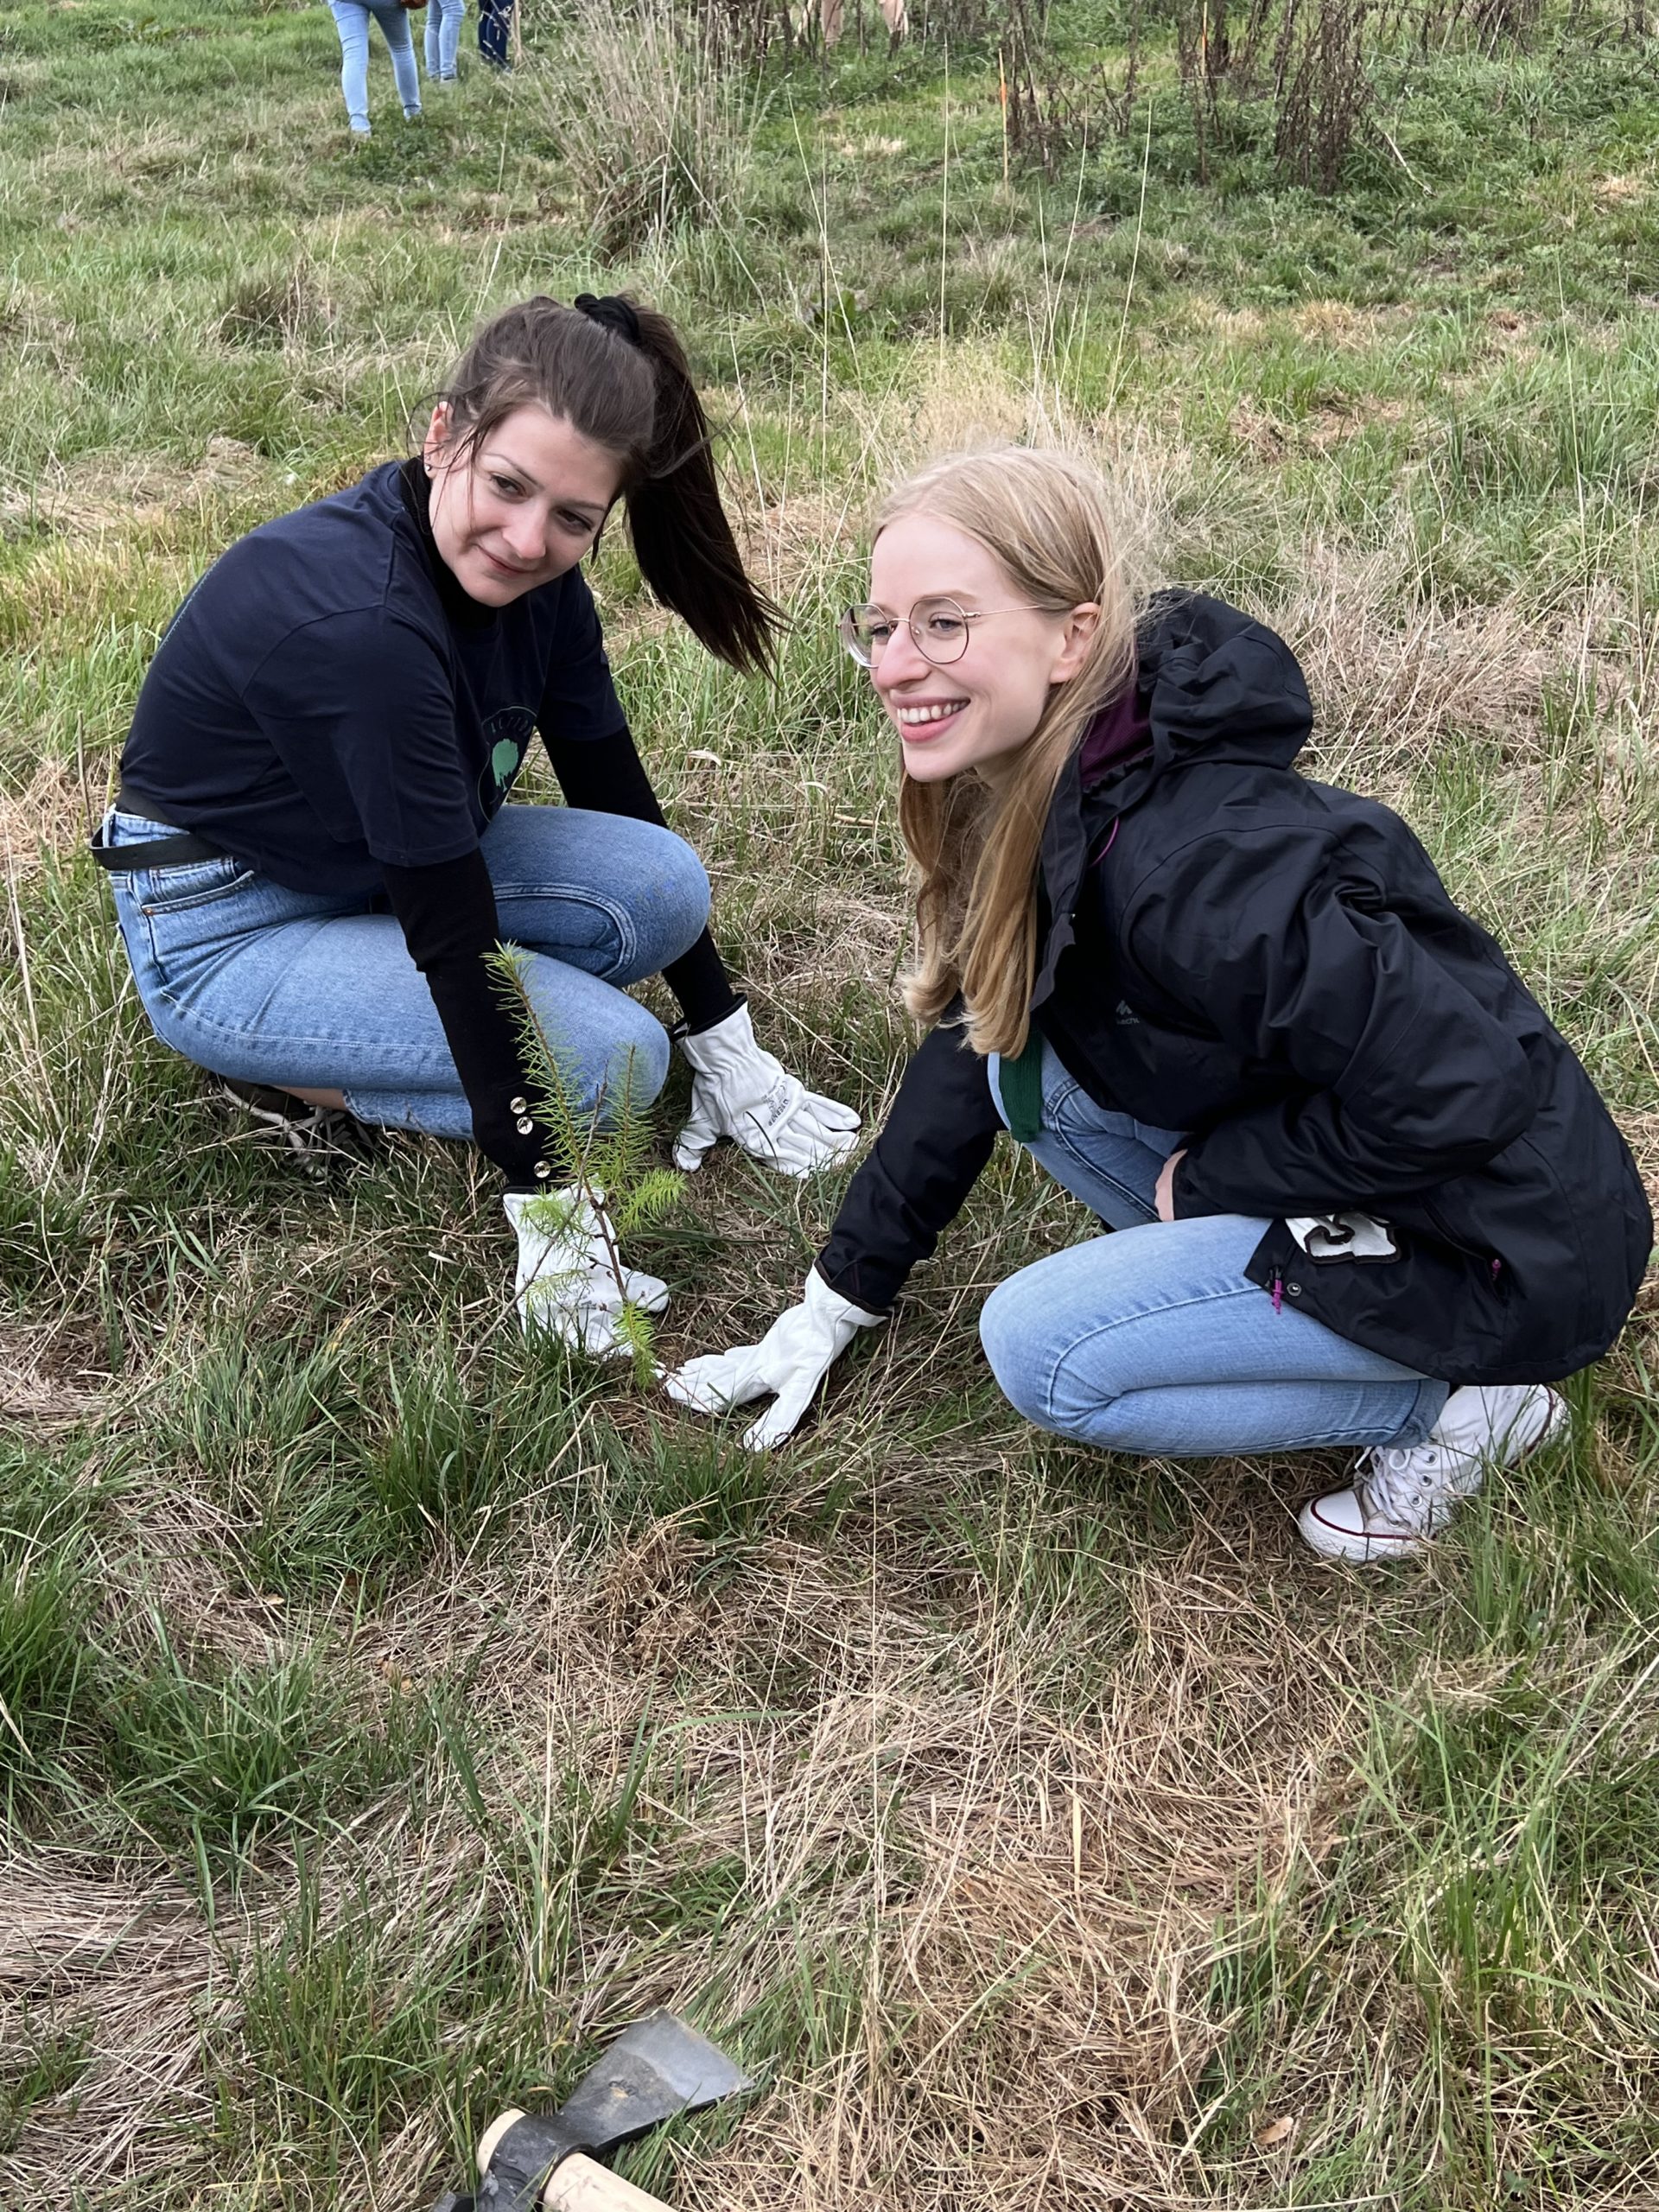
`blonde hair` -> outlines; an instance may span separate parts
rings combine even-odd
[[[1036,874],[1044,827],[1064,768],[1096,711],[1121,691],[1133,671],[1135,632],[1141,593],[1127,571],[1109,487],[1094,469],[1061,451],[1014,448],[938,459],[896,488],[879,512],[875,536],[903,516],[922,513],[953,526],[988,551],[1009,577],[1014,597],[1058,614],[1094,601],[1101,613],[1081,665],[1069,680],[1053,686],[1036,726],[995,791],[970,770],[937,784],[902,778],[899,825],[917,874],[918,958],[902,982],[907,1006],[920,1020],[937,1021],[961,993],[968,1040],[976,1052],[1017,1058],[1027,1042],[1037,939]]]

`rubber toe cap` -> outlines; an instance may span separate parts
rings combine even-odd
[[[1297,1524],[1305,1541],[1320,1556],[1370,1565],[1383,1560],[1412,1556],[1425,1548],[1424,1537],[1368,1520],[1359,1494],[1351,1488],[1311,1502],[1300,1513]]]

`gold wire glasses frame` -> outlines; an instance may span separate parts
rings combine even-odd
[[[894,632],[901,626],[907,629],[919,653],[933,665],[948,665],[963,658],[969,640],[971,624],[1002,613],[1019,611],[1045,611],[1027,603],[999,609],[969,611],[950,598],[938,598],[916,602],[904,623],[875,605],[866,604],[846,608],[838,624],[836,632],[848,653],[861,666],[870,670],[878,665]]]

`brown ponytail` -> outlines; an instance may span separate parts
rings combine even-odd
[[[538,404],[619,459],[630,534],[642,575],[656,597],[682,618],[711,653],[740,671],[766,671],[781,612],[748,578],[720,496],[709,428],[678,335],[670,320],[621,295],[599,301],[584,295],[581,309],[541,296],[502,311],[479,331],[442,392],[461,456],[467,454],[520,405]]]
[[[641,572],[658,598],[677,612],[714,654],[738,668],[760,673],[771,665],[772,632],[781,625],[781,613],[747,578],[721,497],[712,451],[712,435],[678,335],[669,319],[648,308],[636,308],[639,350],[657,365],[657,418],[652,442],[641,474],[626,491],[629,531]]]

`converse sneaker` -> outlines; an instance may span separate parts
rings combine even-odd
[[[1455,1389],[1427,1440],[1414,1446],[1378,1446],[1361,1455],[1355,1487],[1316,1500],[1301,1510],[1298,1524],[1306,1542],[1323,1556],[1362,1563],[1417,1554],[1446,1526],[1457,1500],[1478,1491],[1486,1466],[1516,1465],[1565,1425],[1567,1408],[1560,1395],[1542,1384]]]
[[[344,1109],[316,1106],[277,1088],[221,1077],[220,1096],[248,1115],[257,1126],[257,1138],[288,1149],[302,1173],[312,1179],[320,1179],[326,1173],[329,1157],[346,1157],[360,1161],[369,1156],[371,1147],[365,1127]]]

